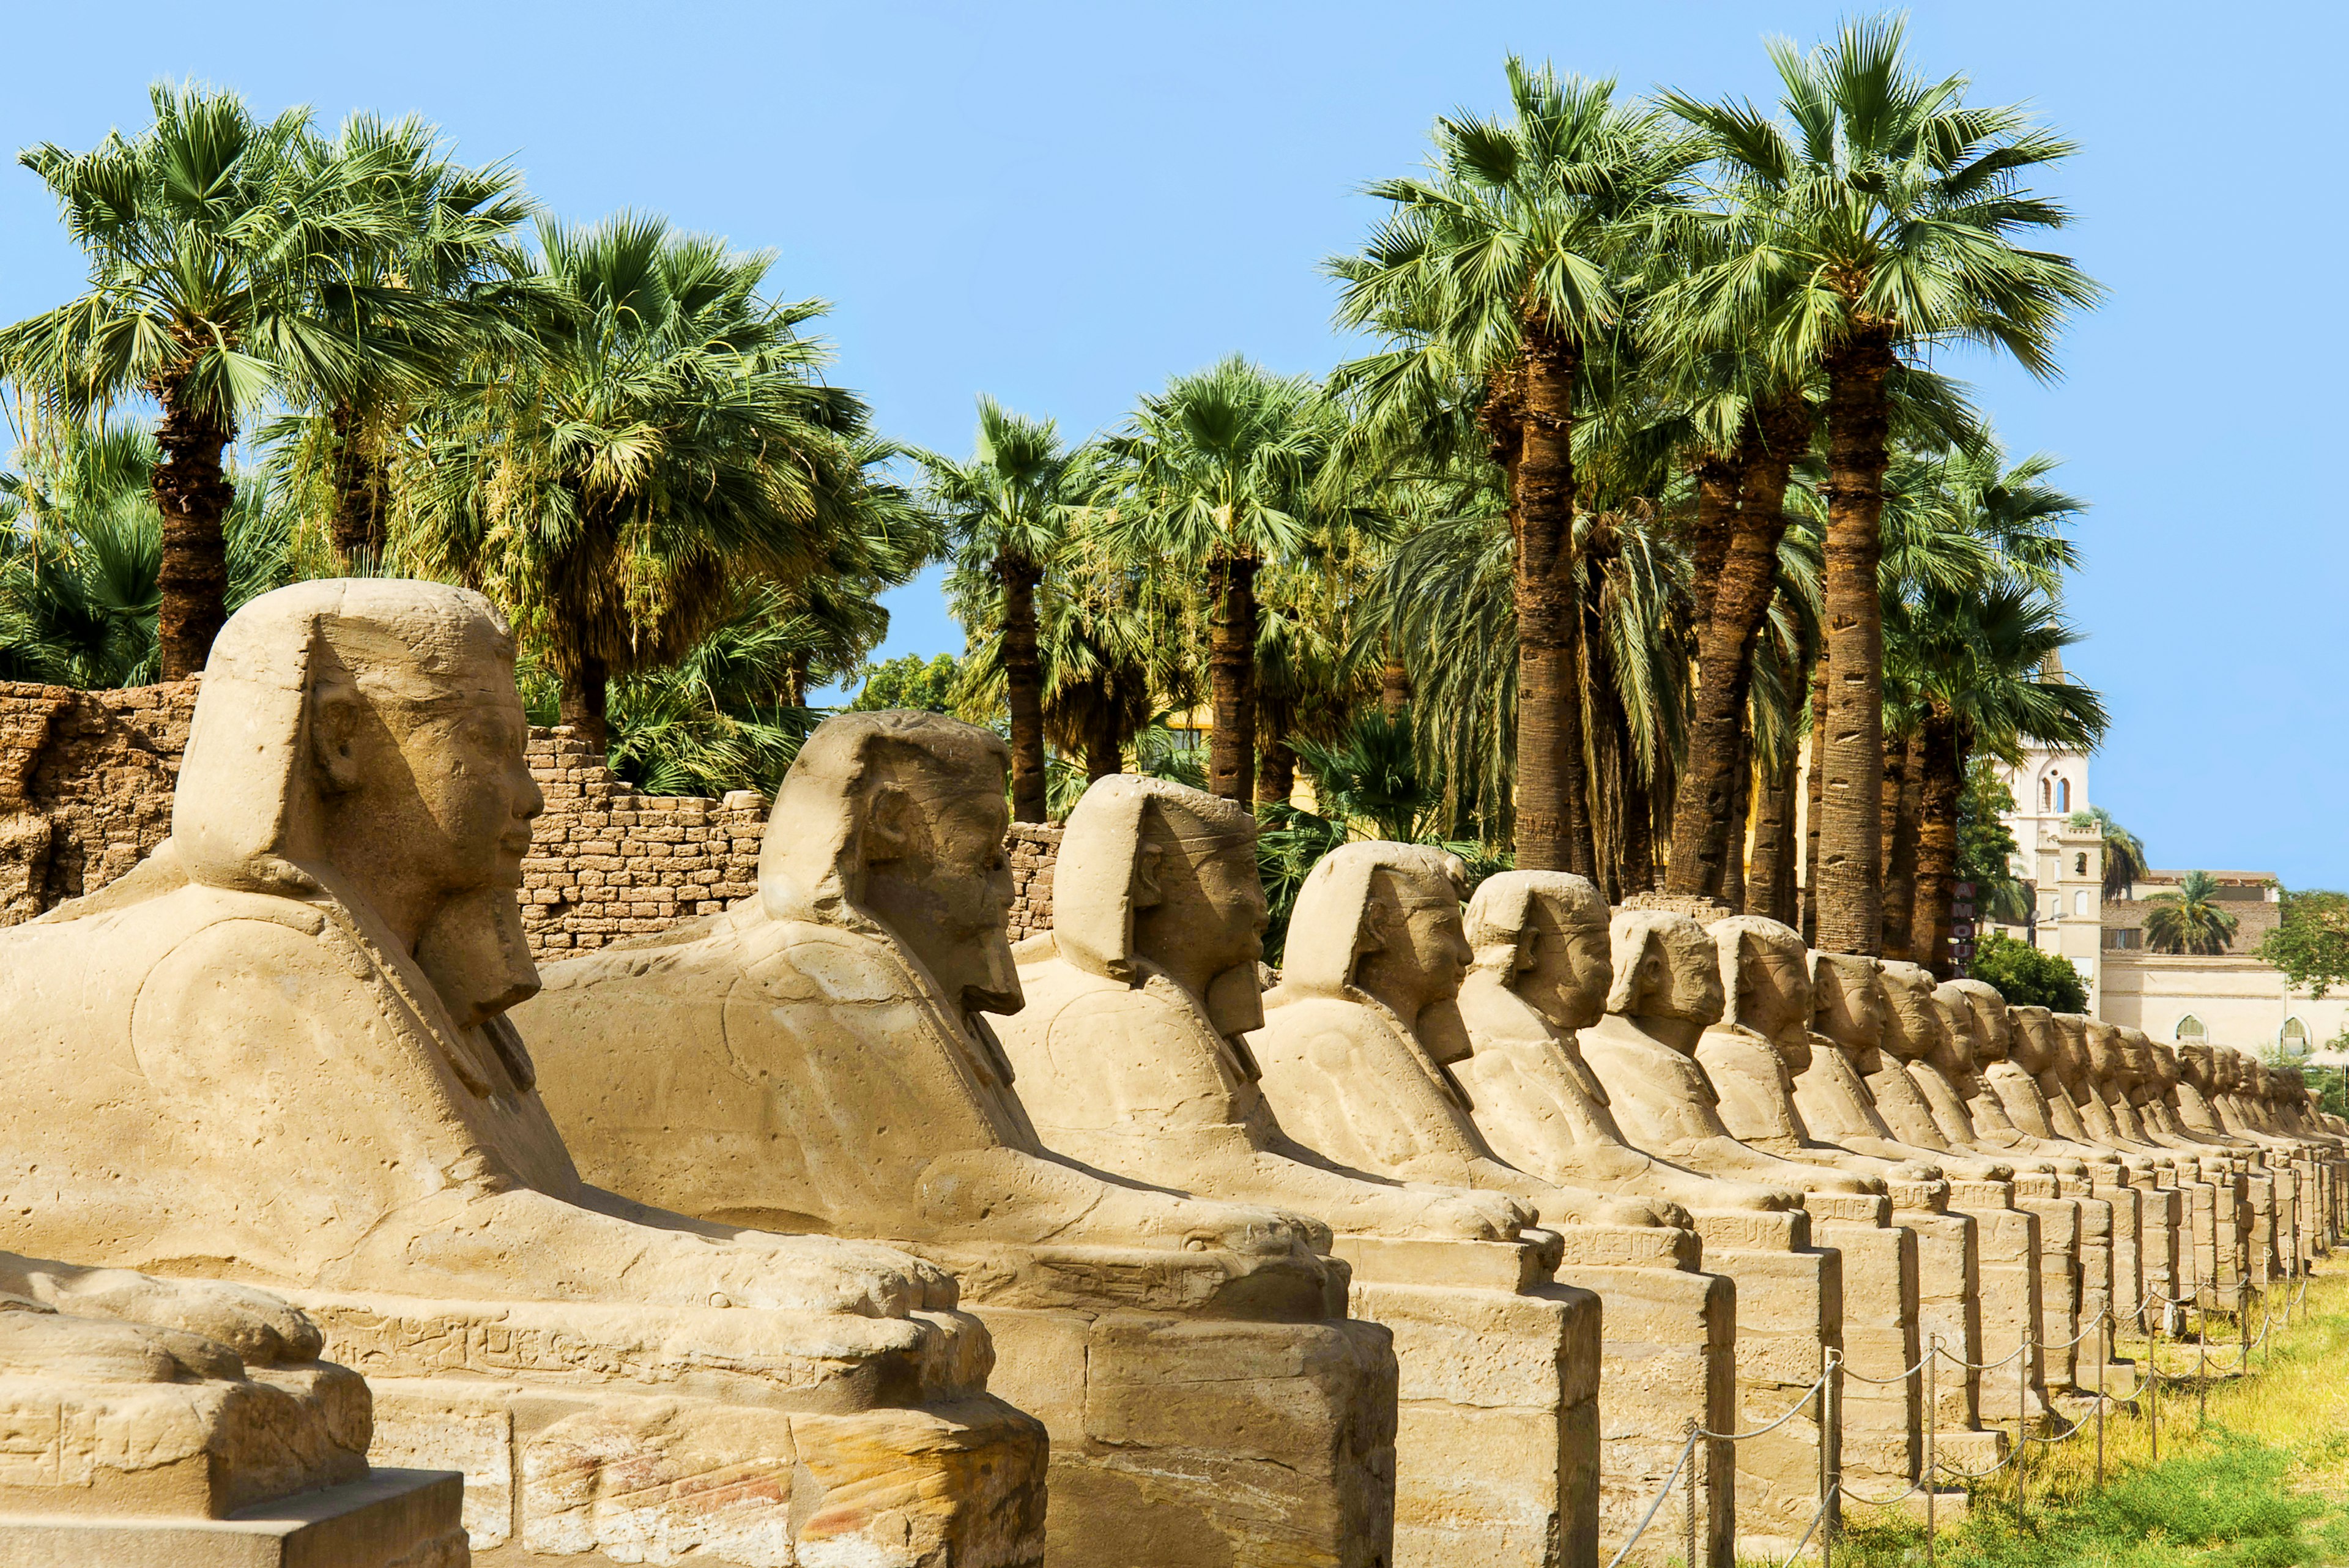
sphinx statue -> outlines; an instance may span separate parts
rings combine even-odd
[[[316,1320],[328,1355],[375,1380],[374,1458],[457,1457],[467,1470],[466,1520],[475,1548],[639,1554],[648,1534],[725,1563],[798,1540],[908,1565],[934,1550],[1025,1562],[1040,1552],[1041,1430],[984,1391],[987,1340],[943,1271],[899,1251],[831,1237],[767,1235],[650,1209],[583,1182],[538,1093],[538,1071],[505,1014],[537,986],[514,899],[541,794],[527,767],[511,637],[484,599],[438,584],[312,581],[262,596],[234,615],[213,644],[174,796],[171,836],[128,877],[0,936],[0,1000],[14,1025],[0,1245],[114,1267],[222,1276],[277,1289]],[[677,1465],[734,1464],[742,1484],[721,1498],[661,1490]],[[870,1507],[874,1484],[908,1489],[888,1511]]]
[[[1547,1536],[1524,1525],[1549,1510],[1543,1483],[1521,1492],[1518,1456],[1454,1441],[1462,1412],[1448,1397],[1486,1349],[1464,1345],[1453,1331],[1467,1321],[1547,1318],[1547,1269],[1535,1266],[1532,1293],[1523,1302],[1494,1299],[1495,1271],[1514,1278],[1549,1241],[1518,1239],[1537,1206],[1506,1194],[1406,1179],[1337,1159],[1288,1136],[1276,1116],[1245,1035],[1266,1023],[1256,976],[1268,913],[1256,863],[1256,819],[1237,805],[1165,780],[1114,774],[1096,781],[1068,816],[1054,870],[1053,928],[1016,949],[1026,1008],[996,1024],[1030,1112],[1047,1145],[1100,1168],[1221,1198],[1289,1203],[1330,1222],[1352,1272],[1354,1311],[1396,1331],[1403,1415],[1398,1430],[1396,1561],[1444,1560],[1463,1551],[1536,1562]],[[1611,1261],[1612,1249],[1655,1249],[1646,1231],[1629,1236],[1570,1234],[1572,1283],[1599,1293],[1613,1334],[1601,1348],[1599,1537],[1602,1552],[1619,1545],[1677,1459],[1687,1419],[1727,1431],[1734,1303],[1728,1283],[1660,1254],[1648,1262]],[[1732,1488],[1723,1484],[1705,1517],[1725,1552]],[[1460,1497],[1483,1495],[1510,1507],[1482,1522],[1459,1508]],[[1442,1125],[1454,1110],[1443,1103],[1419,1107],[1423,1120]]]
[[[323,1340],[314,1324],[282,1300],[234,1282],[170,1279],[0,1253],[0,1562],[73,1563],[297,1561],[336,1542],[335,1561],[363,1568],[457,1568],[466,1558],[458,1474],[368,1469],[371,1419],[366,1386],[355,1372],[317,1359]]]
[[[549,1106],[590,1175],[621,1191],[720,1224],[753,1223],[885,1240],[952,1270],[996,1345],[996,1388],[1042,1417],[1051,1438],[1053,1562],[1128,1562],[1173,1532],[1200,1532],[1220,1551],[1350,1563],[1384,1556],[1392,1532],[1394,1359],[1388,1332],[1346,1315],[1344,1265],[1324,1257],[1329,1229],[1282,1209],[1219,1200],[1086,1167],[1045,1147],[1016,1087],[1016,1070],[988,1019],[1023,1011],[1023,983],[1009,944],[1008,747],[990,732],[938,714],[890,711],[835,715],[810,735],[779,788],[761,846],[757,893],[713,917],[547,967],[544,991],[516,1019],[550,1080]],[[1263,1507],[1230,1506],[1229,1474],[1262,1460]],[[1314,1414],[1276,1429],[1254,1414],[1270,1403]],[[1455,1201],[1450,1223],[1478,1222]]]
[[[1340,846],[1314,865],[1293,907],[1281,982],[1264,998],[1264,1023],[1243,1041],[1281,1126],[1326,1158],[1381,1175],[1509,1196],[1536,1210],[1576,1287],[1553,1286],[1539,1315],[1513,1304],[1506,1337],[1527,1345],[1511,1356],[1598,1367],[1606,1356],[1585,1312],[1587,1277],[1623,1303],[1616,1356],[1645,1337],[1702,1349],[1690,1367],[1706,1381],[1702,1394],[1674,1374],[1683,1416],[1690,1397],[1715,1408],[1726,1398],[1730,1343],[1716,1337],[1730,1299],[1725,1281],[1694,1272],[1702,1244],[1675,1204],[1547,1181],[1502,1162],[1483,1138],[1446,1064],[1465,1053],[1456,998],[1470,959],[1460,910],[1466,873],[1455,856],[1425,846],[1365,841]],[[1574,1556],[1599,1536],[1599,1498],[1585,1491],[1585,1476],[1606,1464],[1576,1428],[1587,1418],[1568,1386],[1544,1377],[1528,1389],[1527,1428],[1559,1433],[1507,1492],[1516,1517],[1499,1537],[1503,1561],[1547,1560],[1553,1551]],[[1495,1552],[1494,1540],[1441,1493],[1458,1490],[1454,1478],[1436,1475],[1433,1495],[1405,1501],[1399,1479],[1397,1559],[1436,1563]],[[1641,1454],[1615,1457],[1619,1479],[1651,1469],[1670,1434],[1626,1427]],[[1661,1322],[1635,1331],[1625,1289],[1653,1284]],[[1619,1481],[1607,1511],[1609,1532],[1628,1531],[1638,1492]],[[1721,1529],[1728,1488],[1707,1515]],[[1444,1431],[1454,1432],[1457,1413],[1444,1412]]]

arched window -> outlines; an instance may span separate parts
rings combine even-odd
[[[2294,1016],[2286,1018],[2280,1033],[2279,1044],[2284,1054],[2292,1057],[2307,1056],[2311,1048],[2310,1033],[2304,1022]]]
[[[2094,912],[2091,906],[2091,894],[2086,889],[2075,890],[2074,901],[2075,917],[2087,917]]]
[[[2085,852],[2080,852],[2075,855],[2075,876],[2086,876]]]
[[[2059,813],[2069,814],[2069,792],[2068,780],[2059,778],[2056,782],[2055,792],[2055,810]]]
[[[2053,796],[2053,785],[2051,780],[2044,777],[2041,782],[2041,789],[2040,793],[2041,802],[2040,810],[2044,814],[2051,810]]]
[[[2189,1013],[2179,1020],[2174,1031],[2174,1039],[2179,1042],[2201,1042],[2207,1039],[2207,1029],[2199,1018]]]

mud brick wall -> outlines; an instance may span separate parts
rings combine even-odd
[[[0,681],[0,925],[27,920],[65,900],[102,887],[130,869],[169,834],[171,800],[200,681],[193,680],[147,687],[98,691]]]
[[[534,956],[545,959],[665,929],[686,919],[716,912],[755,890],[756,865],[770,802],[756,791],[731,792],[719,802],[702,797],[640,795],[568,728],[533,730],[528,759],[547,801],[523,867],[523,917]]]
[[[1050,929],[1053,921],[1052,890],[1055,862],[1064,830],[1058,826],[1039,824],[1013,823],[1006,838],[1015,894],[1008,923],[1010,940],[1016,942]]]

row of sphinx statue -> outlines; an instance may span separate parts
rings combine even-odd
[[[777,794],[751,896],[718,915],[540,967],[516,904],[543,790],[527,765],[510,633],[484,599],[435,584],[360,579],[302,584],[254,599],[222,631],[206,669],[165,844],[125,877],[0,937],[8,1091],[0,1120],[0,1563],[260,1562],[390,1564],[684,1563],[771,1568],[1589,1566],[1623,1542],[1692,1443],[1687,1531],[1710,1563],[1800,1536],[1829,1474],[1885,1494],[1920,1480],[1926,1443],[1965,1469],[2075,1417],[2123,1336],[2184,1299],[2226,1308],[2330,1251],[2342,1222],[2344,1128],[2288,1071],[2002,1000],[1988,985],[1806,948],[1774,921],[1608,905],[1578,877],[1511,871],[1470,890],[1460,861],[1432,846],[1353,842],[1313,867],[1268,989],[1253,818],[1237,806],[1161,779],[1098,779],[1065,823],[1048,932],[1011,943],[1003,744],[988,731],[927,713],[844,713],[815,730]],[[1725,1438],[1793,1407],[1826,1373],[1836,1390],[1749,1442]]]

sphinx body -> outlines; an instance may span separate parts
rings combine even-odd
[[[502,1422],[513,1438],[469,1465],[467,1521],[478,1547],[496,1546],[604,1493],[600,1461],[560,1501],[523,1478],[633,1385],[607,1369],[631,1364],[686,1399],[624,1440],[598,1438],[614,1466],[638,1453],[732,1444],[747,1407],[771,1427],[758,1452],[799,1451],[819,1475],[842,1439],[898,1456],[906,1478],[937,1473],[953,1446],[999,1460],[999,1496],[946,1495],[907,1512],[878,1562],[943,1544],[1014,1563],[1040,1551],[1040,1473],[1041,1431],[983,1392],[987,1344],[944,1272],[906,1254],[853,1241],[754,1234],[651,1210],[583,1183],[538,1094],[536,1070],[504,1012],[536,986],[513,896],[541,795],[526,767],[511,639],[484,600],[436,584],[311,582],[261,597],[234,616],[214,644],[174,801],[171,837],[128,877],[0,937],[0,1001],[16,1024],[0,1243],[114,1266],[232,1277],[283,1289],[319,1322],[329,1354],[377,1379],[376,1456],[444,1449],[457,1428]],[[719,1521],[658,1503],[631,1521],[582,1517],[563,1527],[576,1551],[637,1551],[646,1527],[713,1544],[746,1530],[864,1538],[868,1527],[770,1499]],[[521,1358],[492,1344],[549,1347]]]
[[[1264,1023],[1244,1041],[1279,1124],[1321,1156],[1382,1175],[1506,1195],[1528,1205],[1557,1240],[1570,1286],[1546,1287],[1556,1328],[1527,1321],[1525,1335],[1556,1345],[1566,1362],[1628,1369],[1642,1339],[1673,1347],[1656,1366],[1679,1417],[1734,1407],[1729,1379],[1734,1306],[1728,1281],[1696,1272],[1701,1244],[1676,1205],[1545,1180],[1502,1161],[1484,1140],[1445,1065],[1464,1045],[1456,997],[1469,957],[1460,910],[1465,872],[1453,856],[1422,846],[1360,842],[1340,847],[1313,867],[1293,909],[1282,983],[1264,999]],[[1669,1469],[1678,1449],[1647,1413],[1609,1426],[1619,1434],[1603,1457],[1576,1428],[1588,1417],[1561,1381],[1557,1397],[1528,1417],[1558,1434],[1544,1449],[1545,1490],[1571,1539],[1596,1538],[1602,1514],[1609,1535],[1628,1531],[1647,1473]],[[1413,1542],[1413,1560],[1438,1563],[1482,1547],[1472,1533],[1428,1531]],[[1583,1313],[1585,1282],[1616,1303],[1617,1334],[1603,1350]],[[1706,1513],[1717,1532],[1728,1529],[1729,1488],[1716,1488]],[[1579,1549],[1542,1546],[1520,1526],[1507,1534],[1512,1552]],[[1443,1506],[1440,1496],[1418,1501],[1399,1498],[1400,1517],[1425,1516]],[[1580,1473],[1588,1465],[1606,1480],[1603,1494],[1586,1493]],[[1428,1432],[1419,1441],[1457,1441],[1451,1432]]]
[[[624,1193],[717,1223],[769,1225],[885,1240],[953,1269],[996,1342],[998,1389],[1044,1416],[1052,1437],[1053,1562],[1124,1561],[1168,1532],[1210,1530],[1232,1551],[1341,1563],[1383,1556],[1392,1532],[1394,1359],[1387,1331],[1347,1316],[1344,1266],[1321,1256],[1329,1228],[1285,1209],[1220,1200],[1076,1164],[1040,1138],[988,1015],[1017,1015],[1027,1000],[1008,941],[1007,749],[991,732],[937,715],[889,711],[837,715],[812,733],[780,788],[762,846],[757,894],[711,919],[547,967],[545,990],[516,1019],[552,1081],[550,1106],[590,1174]],[[1261,1450],[1284,1467],[1264,1473],[1279,1509],[1229,1507],[1225,1478]],[[1163,1393],[1106,1430],[1098,1407],[1153,1384]],[[1170,1479],[1138,1500],[1126,1475],[1143,1453]],[[1283,1431],[1252,1412],[1283,1400],[1315,1415]],[[1454,1223],[1489,1222],[1464,1205]]]
[[[1352,1270],[1354,1310],[1396,1331],[1404,1411],[1398,1436],[1397,1562],[1442,1561],[1470,1548],[1498,1562],[1538,1561],[1551,1538],[1581,1532],[1584,1521],[1550,1518],[1569,1497],[1556,1476],[1519,1475],[1522,1451],[1456,1441],[1464,1411],[1452,1400],[1469,1363],[1486,1354],[1455,1337],[1459,1325],[1479,1318],[1549,1334],[1548,1233],[1520,1240],[1538,1207],[1509,1194],[1410,1179],[1340,1160],[1288,1136],[1264,1091],[1247,1033],[1266,1022],[1255,980],[1265,919],[1252,817],[1237,806],[1166,781],[1117,775],[1096,781],[1068,818],[1054,870],[1054,928],[1018,949],[1027,1007],[997,1026],[1046,1144],[1095,1165],[1221,1197],[1282,1198],[1330,1223]],[[1678,1265],[1679,1238],[1651,1226],[1561,1237],[1575,1257],[1565,1276],[1610,1303],[1599,1395],[1641,1387],[1648,1397],[1601,1415],[1598,1531],[1600,1551],[1611,1552],[1677,1458],[1684,1419],[1727,1417],[1734,1304],[1725,1282]],[[1575,1419],[1573,1404],[1524,1415],[1534,1451],[1561,1452],[1557,1422]],[[1494,1516],[1480,1520],[1458,1506],[1464,1496],[1486,1497]],[[1707,1512],[1725,1534],[1730,1488]],[[1501,1294],[1524,1272],[1532,1284]]]

